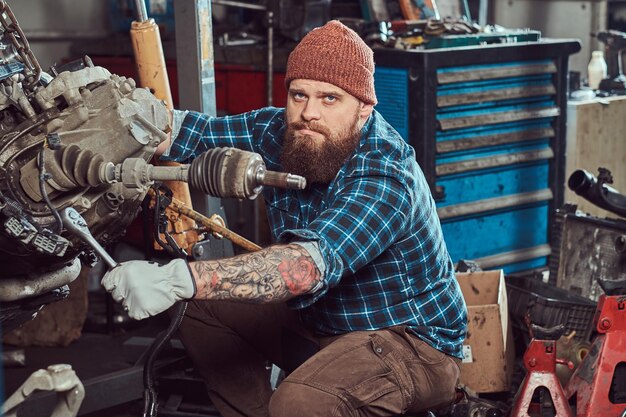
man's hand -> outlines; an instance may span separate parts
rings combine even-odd
[[[175,259],[164,265],[146,261],[130,261],[122,263],[112,270],[106,273],[102,280],[102,285],[112,296],[115,301],[121,302],[131,318],[139,320],[161,313],[178,301],[193,298],[196,292],[196,285],[186,261],[182,259]]]

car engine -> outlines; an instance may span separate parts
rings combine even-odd
[[[41,306],[68,295],[67,285],[80,274],[81,258],[89,263],[94,260],[92,249],[79,239],[64,230],[59,212],[69,207],[81,214],[94,238],[104,246],[118,239],[136,216],[148,188],[129,188],[118,182],[108,183],[98,180],[99,171],[108,163],[118,164],[131,157],[148,162],[169,129],[169,115],[165,104],[156,98],[146,89],[137,87],[132,79],[114,75],[104,68],[94,66],[88,58],[46,72],[42,71],[15,17],[5,2],[0,2],[0,262],[0,326],[6,331],[32,317]]]
[[[233,148],[212,148],[199,155],[190,165],[156,166],[149,163],[158,145],[166,139],[171,128],[167,106],[147,89],[137,87],[133,79],[118,76],[101,67],[94,66],[87,57],[43,73],[7,3],[0,0],[0,265],[0,326],[4,332],[32,318],[43,305],[66,297],[69,293],[68,285],[79,276],[82,263],[93,265],[100,258],[111,268],[117,264],[103,248],[121,237],[139,212],[149,189],[154,193],[154,239],[173,256],[188,256],[173,239],[165,209],[170,209],[202,223],[201,236],[208,231],[224,236],[248,250],[258,250],[257,246],[178,201],[161,181],[184,181],[198,191],[220,198],[256,198],[265,186],[299,189],[306,188],[306,179],[300,176],[267,170],[260,154]]]

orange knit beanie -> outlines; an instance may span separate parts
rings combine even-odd
[[[287,66],[285,83],[288,88],[293,79],[306,79],[325,82],[338,86],[363,102],[376,105],[377,101],[375,93],[373,76],[374,72],[373,52],[355,32],[338,21],[333,20],[321,27],[315,28],[306,35],[289,55]]]

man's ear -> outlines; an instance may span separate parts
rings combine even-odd
[[[373,104],[369,104],[362,102],[361,103],[361,108],[359,114],[361,120],[366,120],[371,114],[373,112],[374,106]]]

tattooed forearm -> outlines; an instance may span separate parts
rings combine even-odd
[[[260,251],[225,259],[191,263],[197,286],[196,299],[207,299],[238,300],[263,303],[268,302],[284,301],[297,295],[305,293],[314,287],[321,279],[320,273],[314,261],[306,250],[302,246],[295,244],[289,245],[274,245]]]

